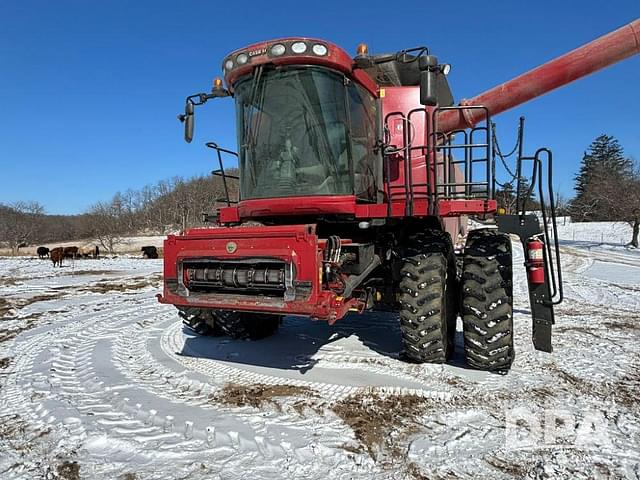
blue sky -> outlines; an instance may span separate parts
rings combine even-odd
[[[181,127],[176,118],[187,94],[207,90],[226,53],[253,42],[287,35],[313,36],[333,41],[352,54],[359,42],[365,41],[375,53],[427,44],[441,61],[453,64],[449,78],[456,100],[472,96],[635,19],[640,16],[640,0],[535,1],[449,2],[445,1],[391,2],[238,2],[139,0],[88,1],[84,0],[2,0],[0,8],[0,203],[34,199],[44,204],[48,213],[82,213],[93,203],[110,198],[117,190],[135,189],[175,175],[188,176],[210,172],[214,160],[203,144],[208,140],[236,150],[232,100],[213,101],[198,111],[196,138],[190,146],[182,141]],[[543,144],[554,150],[556,186],[565,194],[572,194],[573,178],[584,150],[597,135],[608,132],[618,138],[628,154],[640,160],[640,57],[634,57],[495,118],[505,149],[512,144],[518,116],[527,116],[526,146],[530,153]]]

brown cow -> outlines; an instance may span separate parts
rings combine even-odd
[[[63,252],[64,257],[67,258],[74,258],[74,259],[78,257],[78,253],[79,249],[77,246],[70,246],[68,247],[64,247]]]
[[[56,264],[60,267],[62,267],[62,263],[64,256],[64,248],[60,247],[56,247],[58,248],[51,249],[49,253],[49,255],[54,267],[56,266]]]
[[[78,255],[84,258],[90,258],[88,257],[98,258],[99,253],[99,249],[98,246],[83,246],[79,248]]]

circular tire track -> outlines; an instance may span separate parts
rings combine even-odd
[[[28,426],[29,435],[35,437],[45,430],[54,438],[64,438],[64,447],[55,451],[74,451],[82,448],[100,458],[114,443],[129,449],[128,458],[144,463],[172,460],[186,468],[205,457],[249,459],[255,457],[273,461],[304,465],[308,469],[326,472],[342,456],[341,464],[346,462],[346,451],[324,448],[312,439],[298,436],[298,442],[272,436],[268,425],[247,421],[212,403],[211,396],[231,378],[232,374],[223,372],[206,381],[194,380],[181,363],[172,364],[171,359],[158,360],[149,350],[149,344],[159,343],[164,325],[178,323],[173,311],[162,313],[153,299],[145,300],[136,296],[111,305],[97,313],[78,311],[67,313],[63,322],[37,328],[18,338],[8,349],[19,353],[6,373],[0,404],[2,411],[18,415]],[[279,416],[277,429],[299,428],[300,420]],[[334,419],[336,437],[344,436],[346,428]],[[110,475],[107,466],[102,466],[103,474]],[[248,413],[248,420],[255,414]]]
[[[324,399],[336,400],[360,391],[362,387],[345,381],[340,384],[286,377],[271,369],[258,371],[251,365],[203,357],[201,349],[188,344],[175,310],[156,304],[150,290],[129,294],[87,297],[63,314],[51,314],[46,320],[53,324],[36,328],[1,346],[14,360],[3,372],[0,409],[5,414],[17,414],[27,423],[30,437],[50,429],[50,437],[62,445],[56,452],[77,451],[97,478],[117,478],[132,463],[167,472],[174,468],[185,472],[206,457],[230,465],[231,476],[242,477],[242,464],[261,465],[280,473],[286,465],[297,475],[323,479],[329,471],[337,478],[386,478],[363,456],[358,456],[358,466],[348,459],[339,442],[353,437],[348,427],[335,418],[302,418],[291,412],[254,411],[250,408],[228,408],[215,403],[211,399],[226,383],[304,386],[311,389]],[[388,376],[392,381],[375,389],[393,394],[414,393],[443,400],[459,394],[478,401],[482,398],[501,401],[495,408],[506,408],[502,392],[523,392],[523,387],[546,387],[560,382],[545,370],[545,363],[562,358],[566,371],[593,373],[588,362],[594,359],[578,355],[589,345],[572,345],[559,334],[558,352],[552,357],[533,351],[529,344],[530,321],[522,311],[516,317],[519,356],[509,376],[468,374],[450,366],[410,365],[379,353],[371,363],[370,356],[337,349],[318,352],[315,367],[359,371],[368,375]],[[629,352],[620,351],[617,368],[630,369]],[[452,422],[466,423],[455,414],[470,407],[452,402]],[[446,439],[452,425],[434,423],[433,427]],[[621,425],[631,431],[638,426],[622,414]],[[382,328],[375,318],[367,319],[362,328]],[[616,437],[616,446],[631,449],[637,446],[637,438],[621,445]],[[484,436],[503,428],[499,422],[484,429]],[[447,456],[461,454],[464,442],[457,448],[453,442]],[[579,273],[568,272],[569,282],[580,286]],[[554,392],[575,395],[568,387],[560,383]],[[607,344],[594,350],[596,358],[605,358]],[[414,389],[397,386],[396,381],[423,385]],[[571,324],[572,320],[559,316],[560,324]],[[521,277],[516,297],[524,291]],[[597,305],[598,310],[606,319],[607,310]],[[477,442],[471,433],[462,438]],[[321,432],[322,438],[314,437],[313,431]]]

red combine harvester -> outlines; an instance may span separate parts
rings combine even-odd
[[[506,371],[514,359],[512,303],[512,252],[509,234],[519,235],[525,252],[535,348],[550,353],[554,305],[562,301],[562,282],[555,229],[550,150],[540,148],[532,157],[523,155],[521,127],[515,168],[509,168],[496,142],[490,117],[639,52],[640,48],[640,20],[632,23],[455,107],[447,80],[450,65],[440,63],[425,46],[383,55],[370,54],[365,44],[359,46],[355,58],[329,42],[307,38],[287,38],[258,43],[231,53],[223,60],[224,82],[216,78],[211,92],[188,96],[184,116],[186,142],[193,140],[194,107],[218,97],[235,97],[239,153],[208,143],[215,150],[226,195],[226,206],[203,217],[214,225],[168,236],[164,248],[164,291],[159,301],[175,305],[187,325],[198,333],[257,339],[276,332],[283,315],[299,315],[333,323],[349,313],[382,310],[398,312],[406,359],[418,362],[445,362],[453,352],[457,316],[462,316],[466,361],[476,369]],[[509,181],[517,185],[515,213],[500,214],[495,196],[504,177],[500,165],[515,171]],[[533,188],[542,206],[542,221],[525,211]],[[222,154],[237,156],[239,176],[224,174]],[[228,181],[239,181],[239,201],[229,199]],[[476,219],[486,227],[467,232],[468,218]],[[525,167],[530,184],[521,181]]]

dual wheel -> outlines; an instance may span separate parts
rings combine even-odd
[[[467,364],[473,368],[492,371],[504,371],[509,369],[514,359],[513,339],[511,246],[509,237],[494,230],[479,230],[470,232],[464,254],[461,279],[457,275],[456,261],[451,240],[448,234],[438,230],[427,230],[411,236],[404,250],[400,270],[399,296],[400,310],[400,323],[407,359],[419,363],[443,363],[452,357],[458,312],[463,317],[464,351]]]
[[[199,335],[221,336],[228,335],[234,339],[251,340],[258,340],[274,334],[278,329],[281,322],[282,316],[265,314],[204,309],[192,307],[181,307],[179,313],[185,325]]]

